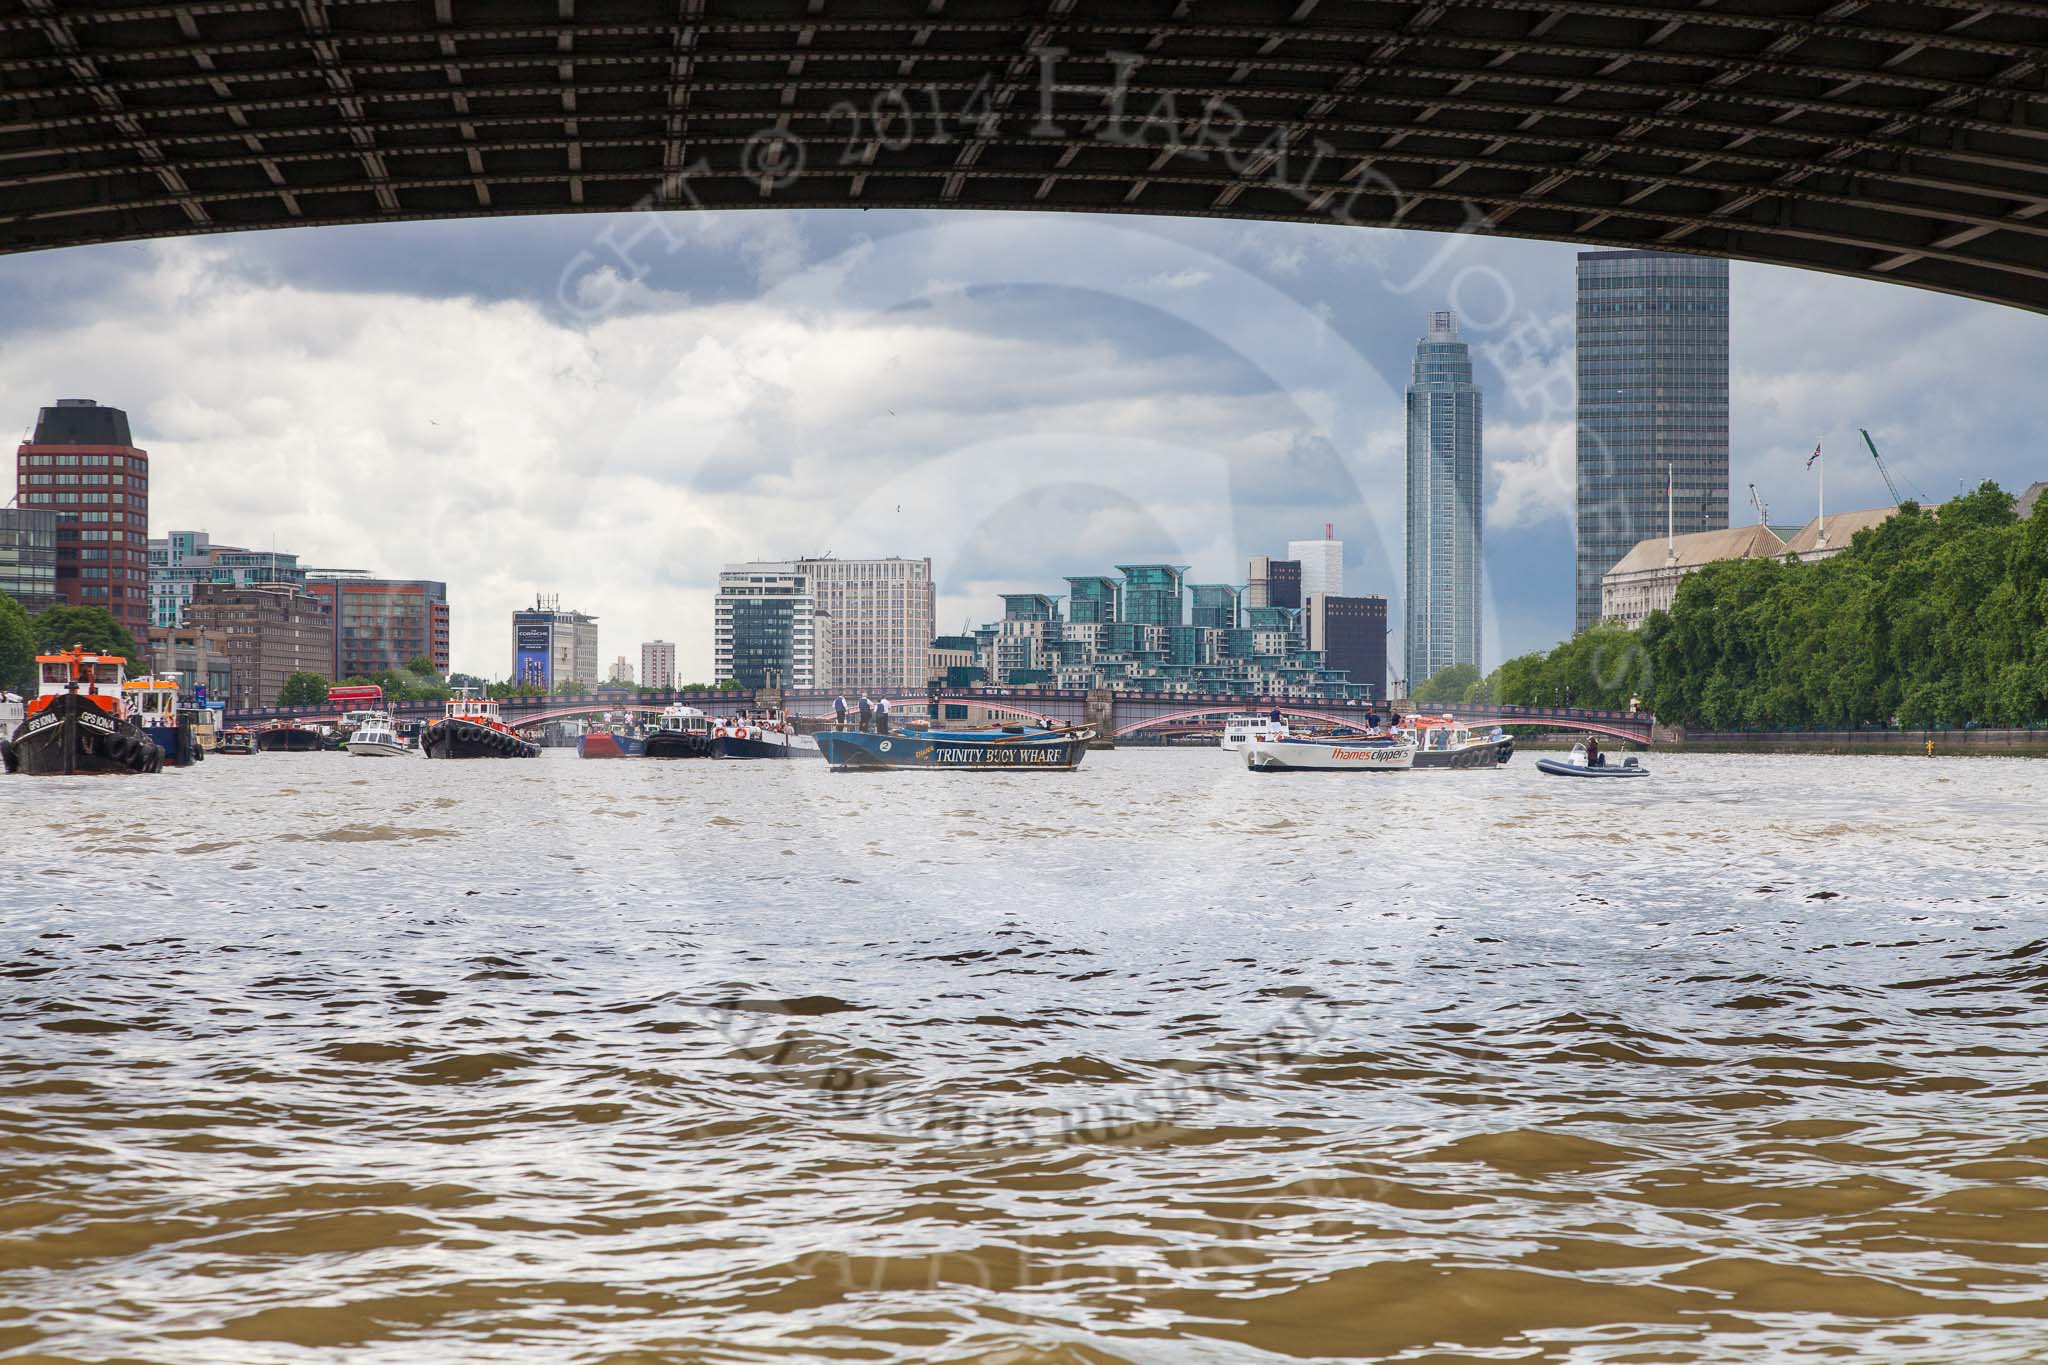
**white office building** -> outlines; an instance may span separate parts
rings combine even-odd
[[[829,619],[829,657],[820,658],[817,685],[841,688],[864,687],[922,691],[925,684],[928,648],[935,633],[935,593],[930,559],[808,559],[796,561],[810,588],[818,614]]]
[[[714,669],[716,681],[735,681],[747,687],[806,687],[827,685],[818,673],[821,654],[829,659],[829,623],[821,620],[812,581],[802,561],[757,561],[727,565],[721,573],[714,608]]]
[[[1287,558],[1300,564],[1299,602],[1305,603],[1312,594],[1320,593],[1336,596],[1343,596],[1343,542],[1332,537],[1332,528],[1326,525],[1326,537],[1320,540],[1290,541],[1287,548]]]

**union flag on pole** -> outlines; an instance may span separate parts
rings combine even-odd
[[[1805,467],[1810,469],[1815,461],[1821,457],[1821,444],[1817,442],[1815,450],[1806,463]]]

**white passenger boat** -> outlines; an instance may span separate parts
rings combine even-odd
[[[384,756],[409,757],[414,752],[395,731],[391,717],[385,712],[353,712],[354,725],[346,742],[347,752],[353,756]]]
[[[1254,740],[1272,740],[1286,738],[1290,733],[1289,723],[1283,718],[1275,719],[1269,715],[1247,713],[1226,717],[1220,748],[1225,750],[1241,751]]]
[[[1396,740],[1372,740],[1361,736],[1341,738],[1292,736],[1270,740],[1252,740],[1244,749],[1246,767],[1258,772],[1309,771],[1361,771],[1380,772],[1407,771],[1415,764],[1416,750],[1414,743]]]

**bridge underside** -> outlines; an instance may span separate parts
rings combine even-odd
[[[2019,0],[1741,0],[1714,6],[1582,0],[729,0],[197,0],[193,3],[0,0],[0,251],[269,227],[590,210],[770,207],[1054,209],[1386,225],[1709,253],[1882,279],[2048,311],[2048,7]]]

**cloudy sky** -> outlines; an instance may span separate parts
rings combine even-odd
[[[1572,621],[1572,247],[1348,228],[1120,217],[782,211],[611,218],[584,216],[298,230],[0,258],[0,404],[26,435],[40,405],[77,395],[124,407],[153,462],[152,533],[203,528],[218,541],[297,551],[303,563],[449,582],[456,668],[500,677],[510,669],[510,612],[545,591],[598,616],[605,659],[658,636],[677,641],[682,672],[708,678],[712,587],[723,562],[810,554],[931,556],[945,631],[995,616],[1002,590],[1062,590],[1061,576],[1156,559],[1191,565],[1195,581],[1244,581],[1246,559],[1334,525],[1347,546],[1347,588],[1399,597],[1402,549],[1402,387],[1429,310],[1457,307],[1486,388],[1488,665],[1567,635]],[[2048,323],[2036,316],[1891,287],[1737,264],[1733,271],[1732,486],[1741,523],[1753,480],[1779,522],[1810,518],[1815,494],[1803,457],[1826,439],[1829,506],[1844,510],[1886,501],[1855,429],[1869,426],[1906,491],[1936,498],[1988,476],[2015,488],[2043,475]]]

